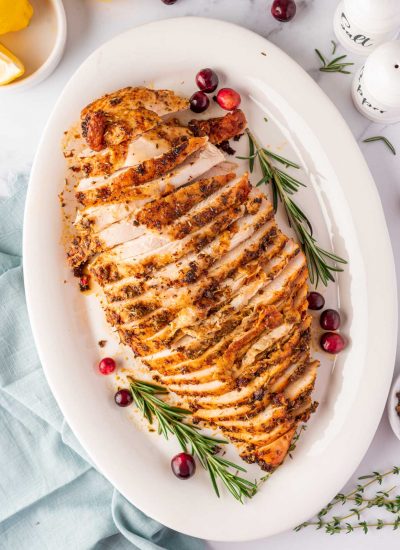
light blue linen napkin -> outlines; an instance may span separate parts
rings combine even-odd
[[[34,346],[25,303],[21,256],[23,212],[27,178],[20,176],[13,181],[10,196],[0,199],[0,548],[6,550],[79,550],[83,549],[150,550],[160,549],[183,550],[200,550],[204,545],[200,540],[184,536],[164,527],[146,516],[126,501],[92,465],[64,420],[47,384]]]

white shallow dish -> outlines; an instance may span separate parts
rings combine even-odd
[[[11,50],[24,63],[25,73],[18,79],[0,87],[0,93],[9,93],[26,90],[40,83],[52,73],[60,62],[65,48],[67,33],[67,22],[62,0],[30,0],[34,10],[33,16],[28,27],[20,31],[7,33],[1,36],[1,43]]]
[[[153,518],[179,531],[207,539],[238,541],[265,537],[291,528],[313,515],[342,488],[366,452],[382,414],[393,371],[396,337],[396,287],[392,251],[378,194],[365,162],[352,135],[340,114],[310,77],[282,51],[256,34],[230,24],[201,18],[179,18],[154,23],[128,31],[102,46],[82,64],[65,88],[46,127],[32,171],[26,206],[24,233],[24,267],[28,306],[35,339],[48,381],[66,419],[100,471],[133,503]],[[350,260],[338,282],[325,291],[328,306],[341,308],[349,347],[335,362],[323,358],[315,393],[320,405],[293,456],[271,477],[256,497],[243,506],[224,493],[219,501],[213,493],[205,472],[199,471],[189,482],[179,482],[170,472],[169,460],[179,447],[135,426],[123,411],[114,405],[111,385],[94,370],[100,355],[114,353],[117,345],[113,340],[104,351],[98,349],[98,339],[113,339],[94,296],[82,298],[66,268],[64,251],[60,243],[61,223],[57,194],[62,190],[65,169],[60,144],[62,134],[78,117],[81,108],[95,97],[127,85],[152,84],[189,95],[194,89],[193,79],[197,69],[212,65],[219,73],[223,82],[239,89],[251,128],[262,138],[264,144],[301,163],[308,188],[297,195],[313,221],[320,242]],[[254,466],[250,475],[261,475]],[[286,495],[290,494],[291,504],[288,509]]]

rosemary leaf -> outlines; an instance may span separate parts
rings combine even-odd
[[[331,72],[331,73],[335,72],[345,74],[351,74],[351,72],[346,70],[343,70],[342,68],[335,66],[327,66],[329,67],[324,67],[320,68],[320,71],[323,72]]]
[[[375,136],[364,139],[363,142],[366,143],[378,141],[382,141],[389,149],[392,153],[394,155],[396,155],[396,150],[394,146],[392,144],[386,137],[382,136]]]
[[[281,156],[266,149],[263,149],[263,152],[269,157],[283,164],[287,167],[293,167],[300,170],[300,166],[294,162],[284,158]]]
[[[251,139],[250,140],[250,136],[248,136],[249,142],[249,167],[250,173],[252,173],[254,169],[254,159],[255,161],[254,152],[254,145]]]
[[[337,47],[337,43],[335,41],[331,40],[332,48],[332,55],[334,55],[336,51]]]
[[[329,65],[333,65],[337,64],[337,62],[342,60],[343,59],[347,57],[347,55],[345,54],[343,55],[342,55],[333,59],[329,62]],[[351,63],[346,63],[349,64],[353,64]]]
[[[256,186],[259,186],[265,183],[268,183],[270,179],[270,177],[267,173],[264,177],[257,182]]]
[[[273,200],[273,207],[275,212],[277,211],[278,205],[278,193],[276,187],[277,186],[272,186]]]
[[[251,156],[236,156],[237,159],[246,160],[251,160],[257,158],[257,155],[253,155]]]
[[[325,67],[327,63],[325,59],[321,53],[318,49],[315,49],[315,51],[317,55],[320,59],[323,64],[324,68]]]

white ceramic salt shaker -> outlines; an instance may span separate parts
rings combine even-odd
[[[395,38],[400,28],[400,0],[342,0],[339,4],[334,17],[334,29],[337,39],[344,48],[359,55],[369,55],[377,46]]]
[[[362,114],[374,122],[385,123],[395,123],[400,121],[400,40],[396,40],[380,45],[367,59],[364,66],[359,70],[354,79],[352,87],[352,96],[356,107]]]

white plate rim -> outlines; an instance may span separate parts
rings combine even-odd
[[[360,462],[370,443],[378,425],[385,403],[393,371],[397,333],[396,282],[393,256],[385,220],[378,193],[363,157],[351,133],[339,112],[314,81],[292,60],[274,45],[252,32],[232,24],[210,19],[187,17],[155,22],[129,30],[104,44],[85,61],[68,83],[56,105],[43,134],[32,170],[26,204],[23,242],[24,274],[28,308],[35,340],[48,382],[67,420],[88,453],[101,470],[119,490],[122,494],[135,503],[135,499],[126,493],[120,479],[115,472],[107,471],[103,463],[104,456],[99,460],[98,455],[87,443],[82,425],[67,408],[59,383],[53,375],[48,359],[50,352],[45,336],[47,327],[40,313],[37,285],[41,272],[35,261],[35,210],[34,182],[38,180],[41,151],[45,149],[46,135],[56,112],[72,82],[82,68],[117,40],[132,39],[140,29],[149,31],[169,27],[170,32],[181,32],[184,25],[186,32],[194,32],[200,29],[241,39],[250,49],[250,43],[256,50],[267,48],[280,62],[284,62],[297,79],[301,72],[305,87],[313,91],[313,105],[320,104],[324,110],[324,121],[330,123],[341,136],[335,154],[340,155],[343,163],[350,162],[348,169],[354,178],[354,187],[347,189],[347,197],[354,206],[356,196],[363,192],[363,208],[371,208],[378,222],[373,229],[373,233],[381,247],[373,253],[367,248],[363,247],[363,258],[368,268],[368,306],[375,312],[385,311],[386,325],[394,329],[386,331],[385,338],[386,345],[380,355],[385,370],[379,378],[373,377],[376,398],[364,415],[368,428],[360,437],[356,453],[348,459],[342,471],[336,475],[327,492],[327,500],[339,490]],[[249,540],[273,534],[289,528],[305,519],[326,502],[310,494],[310,501],[298,515],[279,525],[263,526],[250,532],[242,528],[231,533],[224,530],[220,538],[217,532],[210,533],[200,527],[184,525],[178,518],[166,520],[162,509],[149,509],[136,502],[143,511],[157,520],[176,530],[196,536],[219,540]],[[354,211],[358,230],[365,238],[372,233],[372,229],[359,212]],[[325,146],[333,146],[332,135],[321,127],[318,136]],[[370,387],[363,381],[356,403],[365,403]],[[382,272],[375,264],[378,257],[380,266],[385,265],[384,282],[382,286]],[[378,300],[373,295],[378,283],[381,292]],[[322,125],[314,116],[313,124]],[[339,175],[343,169],[336,163]],[[311,118],[310,110],[304,109]]]

